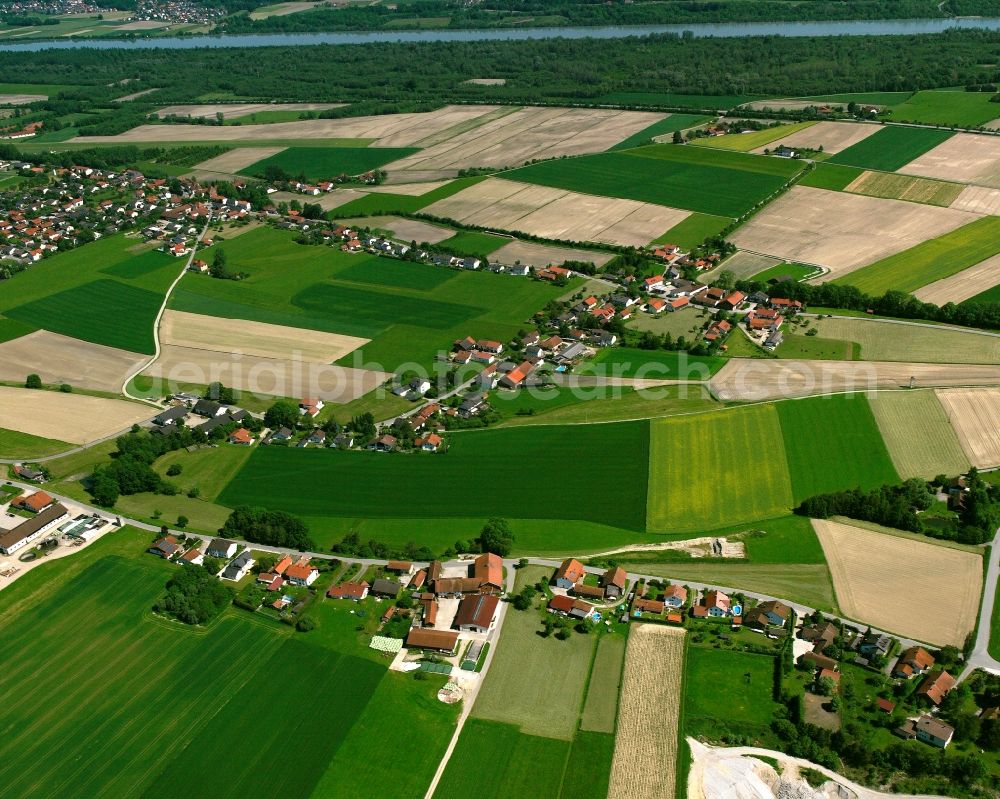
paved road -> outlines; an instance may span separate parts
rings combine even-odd
[[[961,681],[977,668],[981,668],[991,673],[1000,674],[1000,663],[990,655],[988,649],[994,606],[994,600],[1000,576],[1000,559],[997,548],[1000,543],[1000,529],[998,529],[989,551],[989,560],[986,570],[976,640],[967,665],[960,676]]]

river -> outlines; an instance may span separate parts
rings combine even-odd
[[[516,29],[395,31],[245,35],[188,36],[130,39],[69,39],[0,44],[0,51],[29,52],[56,49],[155,49],[226,48],[247,47],[363,44],[377,42],[436,42],[507,41],[558,38],[572,39],[589,38],[606,39],[667,33],[686,34],[696,37],[809,36],[878,36],[938,33],[955,28],[1000,30],[1000,18],[950,18],[942,19],[826,21],[801,22],[715,23],[635,26],[520,28]]]

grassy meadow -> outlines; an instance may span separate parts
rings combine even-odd
[[[977,127],[999,117],[996,104],[990,102],[992,94],[987,92],[943,91],[928,90],[917,92],[905,101],[891,108],[893,120],[950,126],[969,127]]]
[[[897,170],[924,153],[951,137],[952,131],[896,126],[887,126],[878,132],[832,156],[827,163],[838,164],[890,172]]]
[[[969,462],[941,404],[932,390],[910,391],[878,392],[870,403],[880,431],[899,476],[903,479],[918,477],[930,479],[939,474],[956,475],[968,470]]]
[[[40,437],[18,431],[0,428],[0,458],[9,459],[22,458],[26,459],[47,456],[72,449],[75,445],[64,442]]]
[[[851,183],[862,174],[864,170],[851,166],[825,161],[816,164],[813,169],[801,178],[798,185],[836,191],[842,191]]]
[[[720,234],[732,221],[729,217],[698,213],[693,213],[652,242],[656,244],[676,244],[685,249],[691,249],[698,246],[708,238]]]
[[[772,696],[775,660],[771,656],[688,645],[685,666],[683,716],[688,734],[703,734],[713,738],[719,738],[727,721],[739,724],[741,728],[768,728],[778,707]]]
[[[840,284],[852,285],[869,295],[880,295],[891,289],[910,293],[928,284],[951,276],[1000,252],[1000,217],[985,216],[943,235],[882,259],[833,281]]]
[[[582,192],[659,204],[717,216],[737,217],[776,191],[804,166],[800,163],[783,159],[773,159],[700,147],[661,144],[621,151],[547,161],[503,173],[504,178]],[[717,186],[727,186],[725,193],[718,191]]]

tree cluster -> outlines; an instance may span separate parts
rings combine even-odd
[[[177,569],[166,585],[166,592],[153,607],[155,611],[172,617],[191,625],[204,624],[222,612],[233,600],[233,591],[204,568],[190,567],[182,567]]]
[[[259,507],[241,506],[232,512],[219,532],[228,537],[242,538],[248,541],[273,546],[284,547],[303,551],[315,549],[315,544],[309,535],[307,526],[298,518],[283,511],[271,510]]]

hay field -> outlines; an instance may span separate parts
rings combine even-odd
[[[1000,390],[986,388],[963,388],[936,392],[968,458],[974,466],[980,468],[1000,465]]]
[[[254,20],[259,20],[268,18],[274,16],[283,16],[320,7],[325,4],[318,2],[283,2],[257,9],[249,14],[250,18]]]
[[[86,395],[0,386],[0,428],[27,433],[35,436],[80,444],[92,442],[128,429],[133,424],[144,421],[155,415],[154,409],[142,404]]]
[[[944,207],[953,207],[965,187],[959,184],[885,172],[864,171],[842,190],[847,192],[888,199],[896,199]],[[959,210],[972,210],[967,207]]]
[[[897,170],[902,173],[974,184],[1000,189],[1000,138],[964,133],[956,133],[947,140]]]
[[[1000,215],[1000,189],[977,186],[966,186],[951,205],[952,208],[977,213]]]
[[[235,148],[226,153],[207,160],[196,165],[192,170],[199,171],[206,171],[224,173],[235,173],[259,161],[277,154],[286,149],[282,147],[247,147],[243,148]]]
[[[568,260],[590,262],[599,267],[604,265],[615,256],[611,253],[589,250],[565,248],[543,245],[537,243],[514,240],[493,253],[493,257],[504,263],[513,263],[517,261],[536,267],[545,267],[553,264],[558,265]]]
[[[115,136],[78,137],[72,140],[79,143],[117,143],[169,141],[178,143],[198,141],[261,141],[276,140],[369,138],[378,140],[380,146],[408,146],[419,140],[460,123],[467,123],[496,109],[491,106],[448,106],[432,112],[332,119],[300,120],[267,124],[232,126],[178,125],[142,125]]]
[[[958,304],[994,287],[1000,283],[1000,255],[996,255],[951,276],[924,286],[913,293],[921,301],[933,303],[940,306],[950,302]]]
[[[312,397],[339,404],[346,403],[358,398],[385,382],[392,375],[380,371],[350,368],[326,363],[304,361],[287,358],[272,358],[164,344],[159,358],[141,373],[145,376],[167,381],[169,386],[204,385],[219,381],[230,387],[257,395],[299,398]]]
[[[608,795],[608,799],[671,799],[675,796],[682,678],[684,662],[685,630],[650,624],[637,624],[630,630],[619,707],[618,727]]]
[[[228,104],[181,104],[168,106],[160,109],[156,112],[156,116],[161,119],[171,115],[185,117],[215,119],[217,114],[221,112],[225,119],[234,119],[248,116],[255,113],[277,111],[289,111],[293,112],[325,110],[343,106],[343,103],[232,103]]]
[[[822,265],[831,269],[822,279],[832,279],[955,229],[976,219],[976,215],[952,209],[795,186],[732,234],[730,239],[737,247],[780,257],[789,261]]]
[[[43,330],[39,330],[22,337],[0,344],[0,381],[22,382],[28,374],[37,373],[45,384],[58,384],[67,383],[77,388],[118,393],[128,375],[146,360],[146,356],[111,347],[91,343]]]
[[[646,112],[561,108],[525,107],[428,146],[420,152],[394,162],[386,168],[391,172],[410,170],[454,170],[471,167],[518,167],[530,160],[602,152],[621,141],[665,118],[664,114]]]
[[[799,360],[766,360],[733,358],[709,381],[710,388],[721,400],[761,401],[851,391],[867,391],[881,389],[908,388],[912,377],[916,387],[1000,386],[1000,366],[991,365],[899,363],[892,362]]]
[[[454,230],[419,220],[409,219],[396,216],[387,215],[355,218],[337,219],[338,223],[346,226],[365,227],[389,231],[393,236],[404,241],[415,241],[419,244],[424,242],[435,244],[455,236]]]
[[[365,186],[365,193],[383,193],[406,196],[420,196],[449,184],[450,180],[437,180],[408,183],[389,183],[378,185],[371,185]],[[395,176],[402,179],[408,176]]]
[[[963,645],[965,637],[974,627],[978,612],[982,582],[982,559],[979,555],[912,539],[894,536],[827,520],[813,520],[813,525],[823,547],[830,568],[839,605],[845,616],[893,633],[935,645]],[[919,601],[914,595],[914,587],[928,587],[934,601]]]
[[[793,148],[805,148],[818,149],[822,146],[824,153],[835,154],[861,141],[880,130],[880,126],[871,124],[844,123],[828,121],[820,121],[805,129],[796,131],[782,138],[772,141],[766,148],[771,149],[782,145]],[[765,147],[761,147],[753,151],[763,153]]]
[[[643,246],[689,216],[688,212],[648,203],[576,193],[571,191],[491,178],[424,208],[426,213],[484,227],[523,232],[547,238]]]
[[[331,363],[367,343],[370,339],[239,319],[228,319],[167,309],[161,320],[161,339],[164,344],[212,351],[237,353],[275,359],[294,357],[318,363]]]
[[[973,330],[859,318],[834,317],[814,320],[820,337],[858,342],[861,346],[861,359],[871,361],[892,361],[955,364],[1000,364],[1000,336]]]
[[[918,476],[928,480],[939,474],[961,474],[969,468],[969,461],[935,393],[931,391],[887,391],[876,393],[871,399],[870,404],[881,434],[897,472],[903,480]]]

